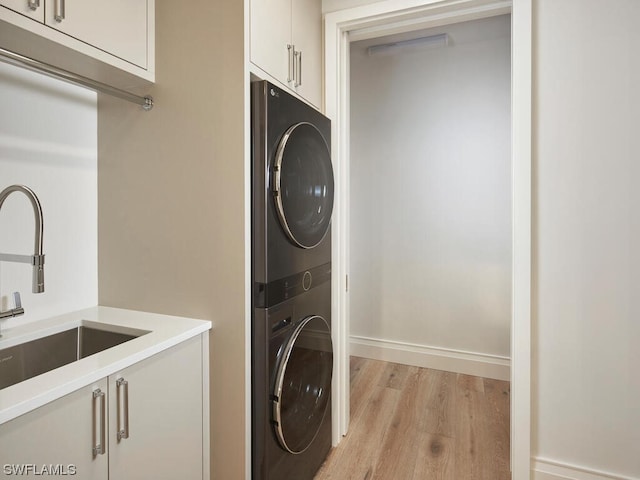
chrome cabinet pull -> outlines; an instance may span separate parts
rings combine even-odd
[[[54,20],[59,23],[63,21],[65,18],[65,0],[55,0],[54,5]]]
[[[105,393],[98,389],[93,392],[93,407],[94,429],[94,434],[92,450],[94,458],[98,455],[104,455],[106,451],[105,444],[106,446],[106,426]]]
[[[302,52],[294,50],[294,87],[298,87],[302,85]]]
[[[288,44],[287,47],[288,53],[288,71],[287,82],[289,83],[293,81],[293,78],[295,74],[294,65],[294,54],[295,50],[294,45]]]
[[[128,382],[122,378],[120,378],[116,381],[117,405],[117,437],[118,441],[129,438],[129,424],[128,391]]]
[[[40,5],[40,0],[28,0],[28,7],[33,11],[35,11]]]
[[[296,87],[299,85],[298,80],[298,67],[299,55],[299,51],[294,50],[293,55],[294,58],[293,63],[294,74],[293,75],[293,81],[294,87]]]

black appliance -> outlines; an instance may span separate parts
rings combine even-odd
[[[331,447],[331,383],[333,364],[331,337],[331,233],[330,223],[333,206],[334,186],[330,152],[330,121],[316,110],[269,82],[252,82],[252,284],[252,479],[257,480],[311,480]]]
[[[268,309],[255,310],[254,330],[252,393],[253,413],[252,418],[253,480],[312,480],[331,447],[331,385],[333,360],[330,325],[330,281],[326,280],[308,291]]]
[[[330,121],[316,110],[270,83],[264,81],[252,83],[253,235],[253,273],[256,290],[256,306],[264,308],[274,303],[269,298],[269,290],[286,291],[287,278],[331,262],[331,246],[330,223],[333,206],[334,185],[330,151]],[[275,300],[279,300],[279,293],[274,293]]]

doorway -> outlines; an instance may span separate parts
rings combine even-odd
[[[509,380],[511,304],[511,246],[510,15],[502,15],[350,43],[350,128],[349,315],[351,355],[501,380]]]
[[[512,242],[511,370],[512,399],[511,410],[511,460],[514,478],[529,479],[530,449],[530,377],[531,201],[531,2],[527,0],[519,2],[512,7],[510,2],[489,2],[481,0],[418,1],[408,0],[403,2],[400,11],[397,1],[390,0],[329,13],[325,17],[325,83],[326,87],[325,108],[332,121],[333,149],[332,153],[336,175],[336,210],[334,215],[333,262],[334,281],[333,288],[334,347],[336,354],[334,393],[334,444],[347,431],[349,419],[349,363],[349,324],[348,320],[349,297],[346,291],[349,260],[348,235],[350,205],[349,200],[349,51],[351,42],[396,33],[451,24],[476,19],[511,13],[512,66],[511,70],[512,100]]]

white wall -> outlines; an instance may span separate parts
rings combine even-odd
[[[429,30],[428,35],[446,32],[450,35],[450,46],[368,57],[365,47],[387,41],[379,38],[351,44],[351,160],[350,329],[356,343],[369,339],[400,347],[433,347],[454,353],[460,351],[479,354],[479,358],[504,360],[510,357],[511,257],[510,100],[510,16],[501,16]]]
[[[0,65],[0,190],[12,184],[25,184],[34,190],[42,205],[44,220],[45,288],[42,294],[31,294],[31,265],[0,262],[0,293],[2,310],[13,307],[12,291],[21,292],[25,315],[0,322],[1,329],[97,304],[97,115],[95,93],[5,64]],[[0,211],[0,253],[33,254],[34,217],[30,201],[21,193],[12,193]]]
[[[536,474],[536,479],[590,478],[578,468],[597,473],[595,478],[640,478],[640,216],[637,211],[640,206],[640,29],[640,3],[636,0],[538,0],[534,2],[534,260],[533,299],[534,355],[533,410],[535,469],[552,475]]]

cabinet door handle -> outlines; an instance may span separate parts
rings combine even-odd
[[[98,455],[104,455],[106,451],[105,444],[106,446],[106,427],[105,394],[100,388],[93,391],[93,408],[94,430],[94,434],[92,450],[94,458]]]
[[[40,5],[40,0],[28,0],[28,6],[31,10],[35,11]]]
[[[302,85],[302,51],[296,51],[293,45],[293,77],[294,87],[298,87]]]
[[[116,381],[117,405],[117,437],[118,441],[129,438],[129,421],[128,382],[124,378],[120,378]]]
[[[296,87],[298,86],[298,81],[297,76],[298,70],[297,66],[298,62],[298,58],[299,52],[294,49],[293,52],[293,86]]]
[[[288,71],[287,82],[289,83],[293,81],[293,78],[295,74],[294,55],[295,49],[294,45],[289,44],[287,45],[288,55]]]
[[[65,0],[55,0],[54,5],[54,20],[59,23],[63,21],[65,18]]]

